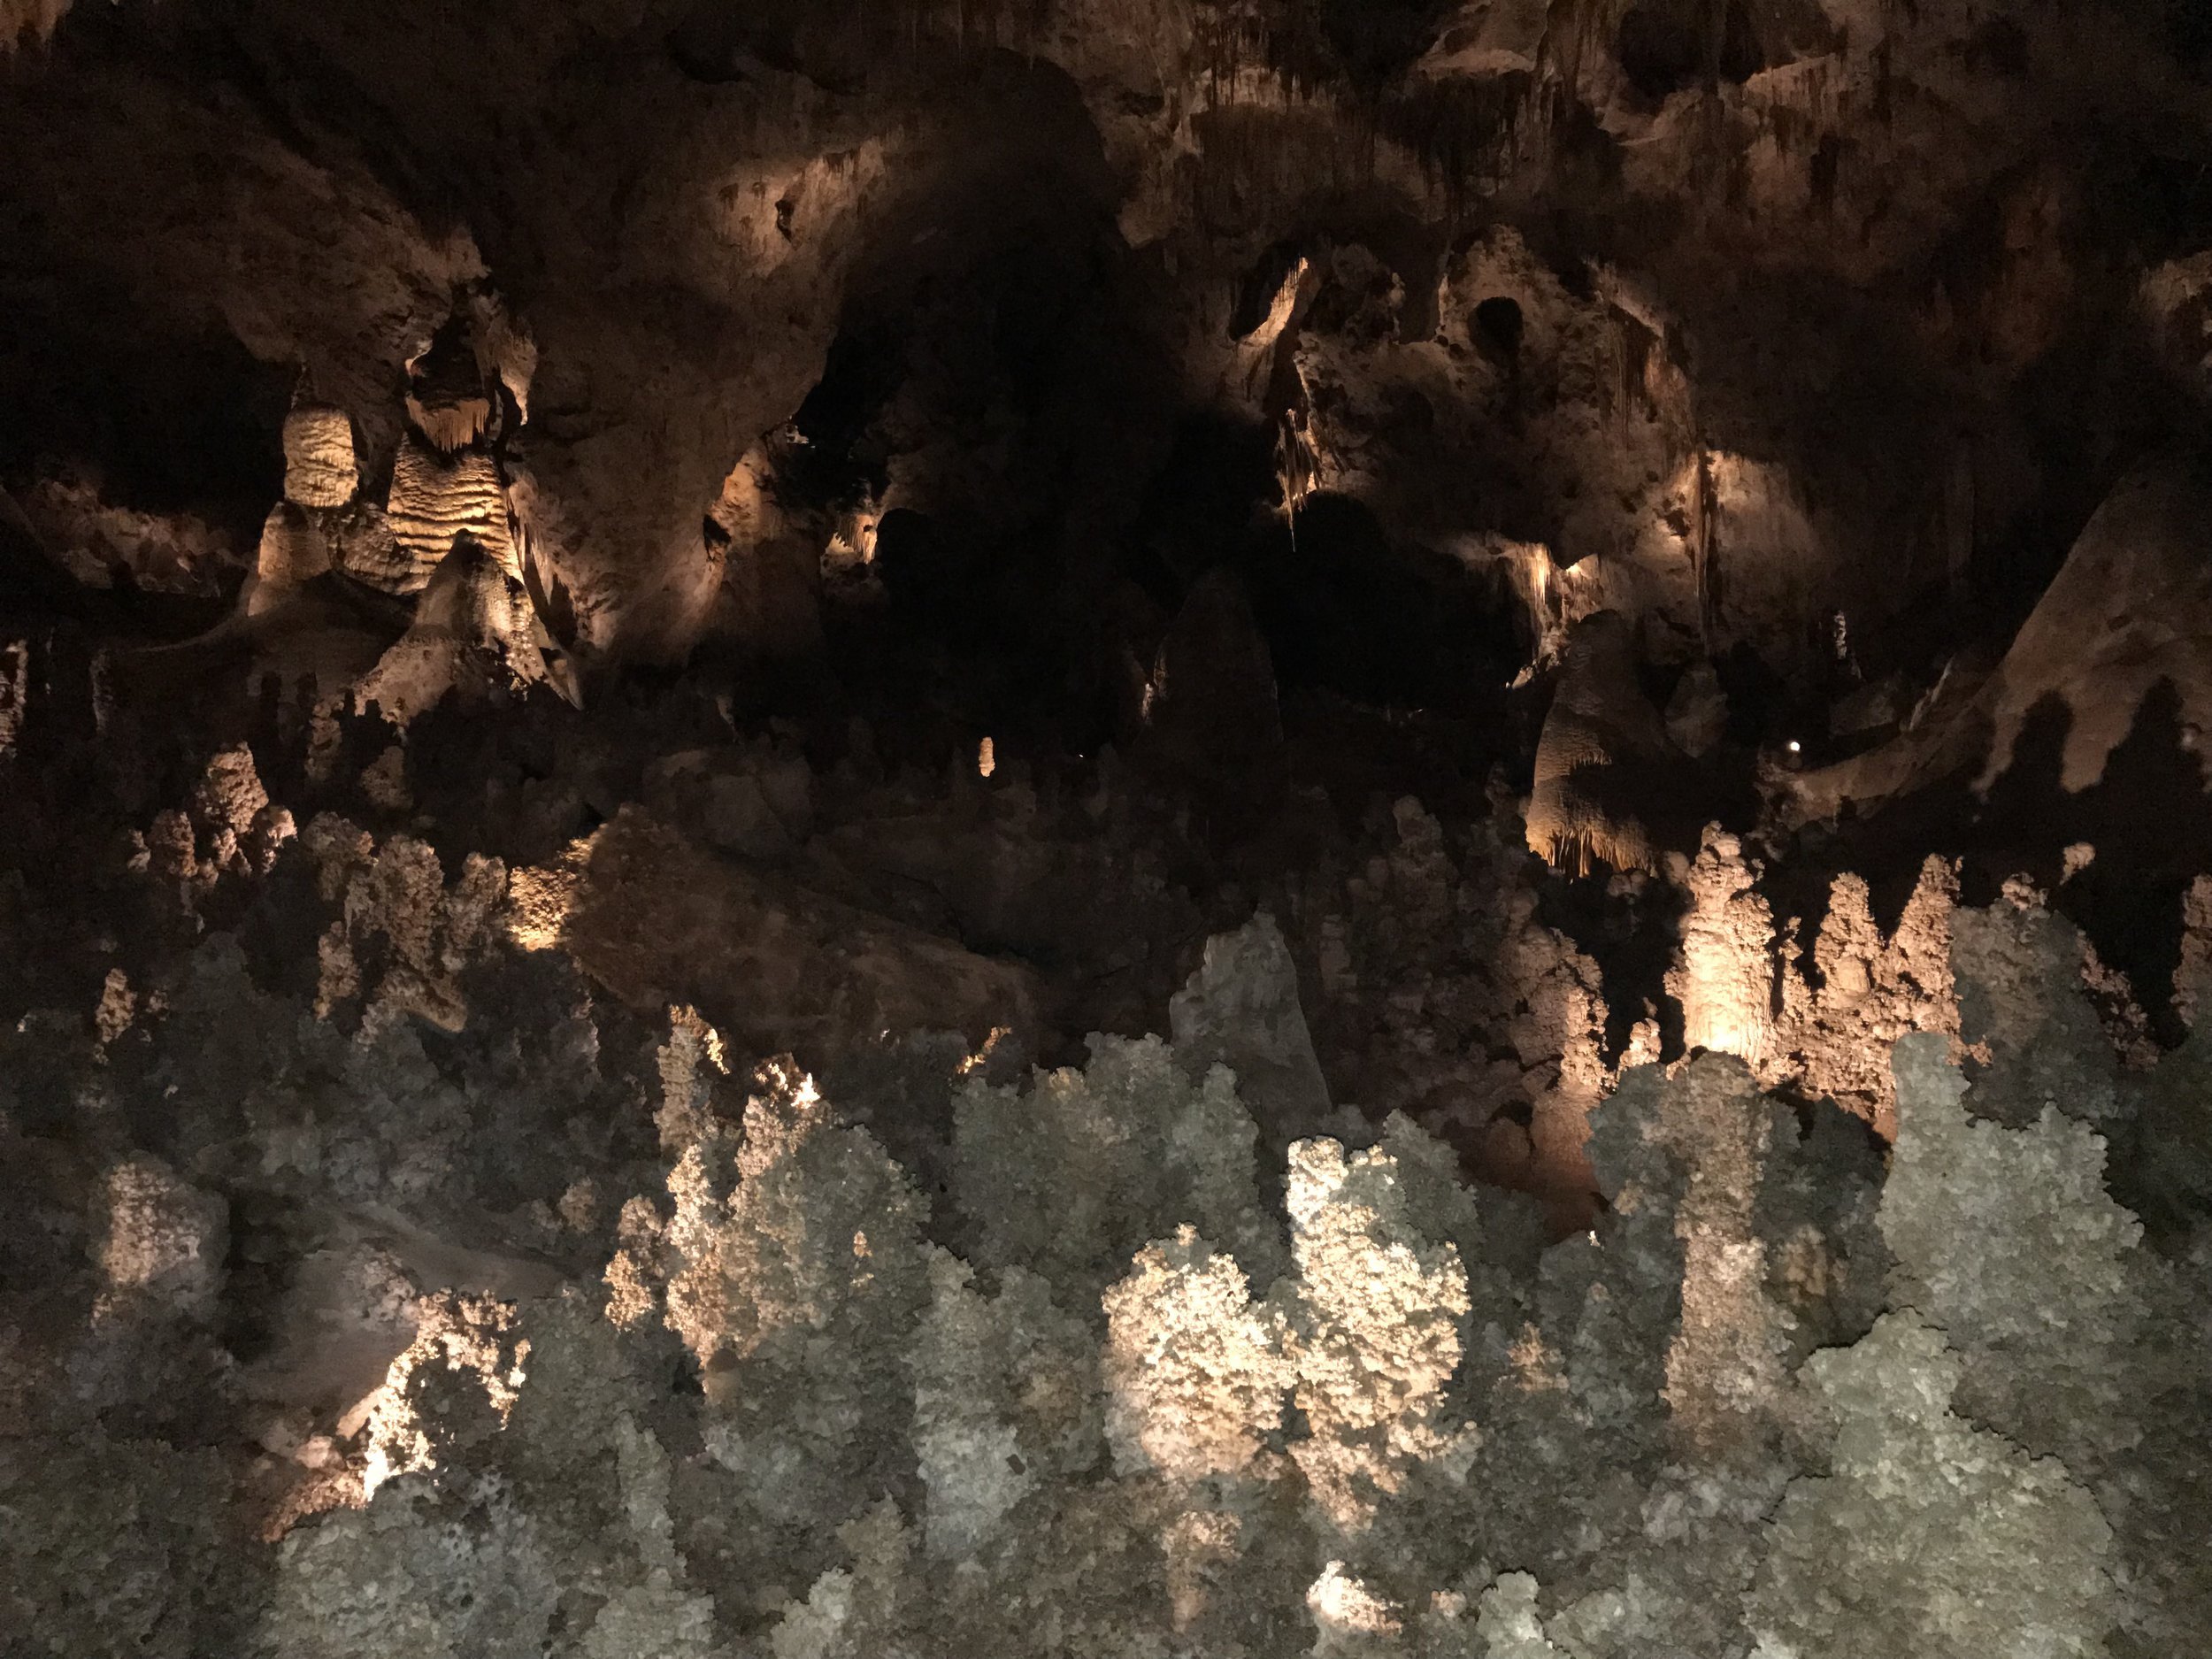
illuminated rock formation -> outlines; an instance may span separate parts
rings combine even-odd
[[[329,509],[342,507],[355,496],[359,480],[351,423],[344,411],[313,403],[300,403],[287,415],[283,430],[286,499],[303,507]]]
[[[412,426],[437,450],[449,456],[487,437],[491,424],[493,403],[465,314],[457,311],[439,331],[425,351],[408,364],[407,412]]]
[[[450,697],[463,706],[476,706],[498,695],[547,684],[572,704],[580,701],[581,691],[567,657],[548,635],[525,588],[511,579],[495,557],[464,531],[419,594],[413,623],[354,687],[355,700],[403,727]]]
[[[1682,962],[1668,977],[1667,988],[1683,1007],[1685,1046],[1739,1056],[1755,1067],[1765,1059],[1773,1029],[1777,987],[1772,949],[1774,932],[1770,909],[1754,891],[1759,871],[1744,857],[1739,840],[1711,826],[1688,872],[1690,910],[1683,924]]]
[[[0,1649],[169,1659],[2177,1659],[2212,1631],[2212,1072],[2205,437],[2212,399],[2212,37],[2197,6],[1694,0],[629,3],[0,4]]]
[[[1555,865],[1579,875],[1599,863],[1617,870],[1657,870],[1663,847],[1646,821],[1655,797],[1663,803],[1671,745],[1661,720],[1635,680],[1633,624],[1617,614],[1598,613],[1578,624],[1569,635],[1553,704],[1537,749],[1534,787],[1527,813],[1528,847]]]
[[[1952,963],[1951,918],[1956,896],[1956,873],[1940,859],[1929,860],[1894,931],[1886,936],[1871,917],[1866,884],[1855,875],[1837,877],[1812,956],[1818,987],[1809,984],[1800,959],[1786,965],[1781,984],[1781,1010],[1765,1072],[1771,1081],[1789,1079],[1809,1094],[1836,1102],[1867,1119],[1886,1140],[1895,1136],[1893,1082],[1885,1055],[1899,1039],[1913,1030],[1957,1034],[1959,1016]]]
[[[249,615],[257,615],[273,609],[286,594],[332,568],[332,551],[327,536],[308,511],[288,501],[273,509],[262,532],[251,588],[244,595],[244,608]]]
[[[2193,456],[2162,456],[2117,483],[2082,531],[2055,580],[1986,680],[1945,696],[1940,685],[1898,739],[1862,757],[1790,780],[1793,810],[1800,818],[1829,818],[1851,803],[1863,810],[1902,793],[1957,776],[1984,793],[2016,763],[2023,734],[2036,717],[2058,719],[2057,784],[2071,793],[2094,785],[2154,694],[2172,700],[2172,718],[2191,730],[2204,730],[2212,716],[2212,664],[2205,657],[2203,618],[2212,603],[2197,555],[2197,528],[2212,505],[2212,491]]]
[[[498,565],[518,576],[505,497],[495,461],[488,454],[473,449],[443,457],[431,446],[411,440],[403,444],[396,463],[386,514],[399,564],[388,573],[359,572],[395,593],[413,594],[425,587],[463,535],[473,541]]]

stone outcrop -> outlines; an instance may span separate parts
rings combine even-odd
[[[1659,717],[1637,684],[1632,621],[1610,612],[1595,614],[1578,624],[1568,636],[1554,702],[1537,747],[1535,781],[1527,813],[1529,847],[1554,864],[1579,875],[1598,864],[1621,870],[1657,870],[1665,841],[1647,818],[1666,802],[1674,749]]]
[[[2200,1010],[2212,946],[2212,826],[2203,765],[2212,38],[2191,5],[1780,0],[1144,0],[119,4],[0,6],[0,1647],[78,1654],[861,1659],[1007,1655],[1578,1659],[2187,1655],[2212,1626],[2212,1119]]]

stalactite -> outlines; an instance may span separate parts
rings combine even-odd
[[[1701,645],[1709,657],[1711,653],[1717,624],[1717,559],[1719,552],[1719,504],[1711,451],[1700,442],[1696,445],[1690,511],[1689,549]]]

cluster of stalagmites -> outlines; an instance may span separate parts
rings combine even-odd
[[[1878,933],[1847,892],[1819,949],[1821,988],[1773,994],[1746,1060],[1839,1032],[1889,1069],[1893,1147],[1833,1103],[1789,1104],[1724,1054],[1602,1079],[1584,1126],[1602,1210],[1549,1248],[1525,1198],[1463,1184],[1456,1156],[1408,1118],[1329,1111],[1281,934],[1267,922],[1217,941],[1173,1010],[1174,1041],[1093,1038],[1086,1066],[1026,1074],[954,1037],[900,1040],[814,1079],[787,1061],[749,1069],[707,1019],[680,1007],[649,1041],[550,950],[596,877],[588,859],[560,884],[319,815],[291,837],[234,752],[146,858],[191,903],[222,882],[301,882],[329,920],[307,981],[213,933],[157,985],[111,980],[92,1025],[41,1014],[1,1034],[0,1624],[26,1652],[366,1655],[1361,1655],[1469,1659],[2179,1654],[2207,1627],[2212,1356],[2187,1301],[2207,1266],[2202,1037],[2143,1073],[2123,1068],[2079,988],[2079,950],[2032,902],[1943,916],[1947,940]],[[1732,947],[1758,931],[1718,839],[1701,863],[1683,988],[1750,996]],[[1961,1016],[1894,1042],[1902,1003],[1956,975]]]
[[[365,499],[352,421],[344,411],[302,396],[284,422],[285,498],[270,512],[240,609],[263,646],[256,677],[275,676],[288,697],[296,677],[312,680],[317,705],[373,707],[401,728],[450,696],[464,704],[546,682],[572,702],[580,694],[570,662],[544,622],[497,447],[503,375],[514,373],[518,404],[526,394],[527,378],[490,349],[499,342],[519,353],[495,305],[457,310],[411,366],[403,431],[382,504]],[[317,580],[332,574],[414,605],[411,624],[365,673],[353,673],[344,652],[314,648]],[[268,648],[272,636],[307,634],[303,648],[288,655]]]

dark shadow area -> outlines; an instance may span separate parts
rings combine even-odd
[[[1512,615],[1491,585],[1461,567],[1396,548],[1363,503],[1325,492],[1308,498],[1292,517],[1268,524],[1241,560],[1260,624],[1274,650],[1277,672],[1286,687],[1334,689],[1356,699],[1398,706],[1462,710],[1505,683],[1517,656]]]
[[[44,301],[0,272],[0,380],[9,394],[0,403],[0,480],[18,487],[42,470],[70,469],[96,479],[105,503],[148,513],[196,512],[250,546],[270,502],[281,494],[283,466],[279,436],[294,386],[290,369],[256,359],[233,335],[218,333],[184,338],[145,334],[130,322],[134,309],[127,295],[88,295],[81,282],[72,287],[68,303]]]
[[[1259,422],[1233,419],[1208,411],[1190,414],[1177,426],[1171,448],[1148,483],[1128,539],[1123,568],[1157,604],[1171,605],[1228,549],[1239,547],[1253,534],[1256,523],[1279,507],[1280,495],[1274,472],[1274,435]]]
[[[1738,85],[1767,65],[1749,6],[1742,0],[1730,0],[1719,9],[1698,0],[1644,0],[1624,14],[1614,41],[1623,73],[1640,95],[1655,104],[1711,78]]]
[[[1517,357],[1526,326],[1520,304],[1509,296],[1496,296],[1479,302],[1473,311],[1473,333],[1498,355],[1509,361]]]
[[[1239,281],[1228,327],[1230,338],[1241,341],[1251,335],[1267,318],[1273,302],[1304,253],[1300,239],[1286,239],[1271,244]]]
[[[2212,810],[2197,738],[2184,724],[2177,688],[2162,679],[2145,695],[2125,738],[2111,750],[2097,782],[2075,793],[2063,787],[2065,747],[2074,722],[2071,710],[2056,695],[2042,698],[2027,712],[2004,771],[1980,798],[1969,787],[1986,764],[1988,737],[1963,749],[1953,771],[1863,820],[1848,815],[1834,826],[1811,826],[1763,887],[1779,918],[1803,916],[1808,958],[1832,879],[1845,870],[1868,879],[1877,924],[1893,929],[1930,853],[1959,859],[1962,903],[1981,907],[1997,902],[2007,879],[2024,874],[2085,934],[2105,965],[2125,974],[2155,1039],[2170,1046],[2185,1034],[2171,1010],[2174,972],[2180,956],[2183,895],[2194,877],[2212,871]],[[2064,854],[2077,844],[2094,849],[2093,857],[2069,877]]]
[[[2174,972],[2180,959],[2183,895],[2194,877],[2212,871],[2212,799],[2207,796],[2200,740],[2181,722],[2178,695],[2170,681],[2161,680],[2146,695],[2127,736],[2109,753],[2100,782],[2071,799],[2070,838],[2095,847],[2095,859],[2057,890],[2057,907],[2087,933],[2104,963],[2126,973],[2156,1038],[2170,1045],[2185,1033],[2171,1009]]]

